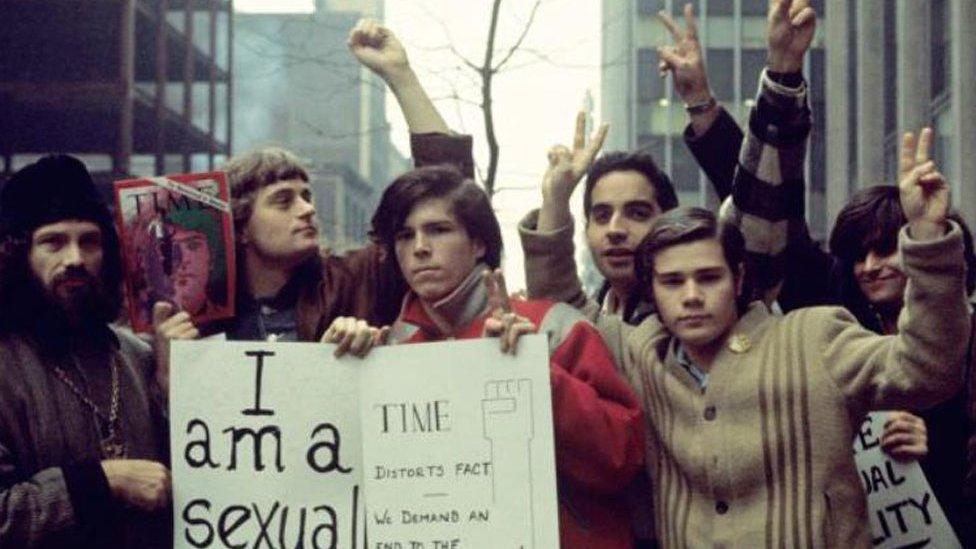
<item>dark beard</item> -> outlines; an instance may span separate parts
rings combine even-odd
[[[52,280],[50,287],[39,288],[43,296],[48,314],[54,317],[59,317],[70,326],[77,328],[92,325],[103,325],[111,320],[108,313],[111,305],[103,284],[100,279],[90,274],[82,266],[70,267]],[[35,278],[35,283],[40,286],[40,281]]]

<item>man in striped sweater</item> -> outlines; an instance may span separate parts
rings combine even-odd
[[[746,252],[741,232],[733,224],[719,223],[711,212],[697,208],[680,208],[659,216],[636,255],[638,277],[651,291],[659,312],[640,325],[628,339],[626,371],[643,402],[647,418],[647,469],[652,478],[658,539],[663,547],[706,546],[768,547],[779,546],[830,547],[870,547],[866,506],[849,445],[862,417],[868,411],[939,403],[958,390],[970,323],[964,289],[966,275],[960,226],[947,219],[950,195],[946,181],[910,135],[901,148],[900,199],[909,224],[899,234],[899,247],[909,281],[897,336],[881,336],[863,328],[849,312],[836,306],[801,309],[783,317],[771,315],[762,303],[748,304],[743,288]]]
[[[878,333],[894,334],[898,330],[897,321],[903,302],[905,279],[898,266],[897,235],[904,222],[897,185],[868,186],[853,194],[837,215],[825,249],[812,239],[804,217],[804,190],[799,179],[774,186],[737,172],[738,155],[745,137],[734,118],[713,100],[710,108],[689,116],[689,124],[684,134],[685,142],[721,198],[733,193],[735,217],[744,233],[746,248],[763,258],[765,279],[752,279],[769,301],[774,297],[784,313],[807,305],[843,305],[867,328]],[[976,546],[976,436],[971,437],[968,464],[966,445],[976,423],[976,387],[967,373],[968,385],[950,400],[930,409],[915,408],[889,416],[881,441],[882,447],[898,460],[918,459],[935,495],[964,546]],[[678,93],[686,103],[705,103],[713,96],[708,83],[690,4],[686,8],[687,29],[682,29],[665,13],[660,16],[672,32],[674,45],[663,48]],[[976,289],[976,264],[971,233],[960,215],[950,215],[962,227],[967,267],[967,294]],[[932,144],[932,132],[924,130],[919,139],[928,146]],[[765,127],[761,117],[758,125],[750,121],[750,127]],[[757,155],[742,158],[755,163]],[[966,371],[974,369],[971,360]]]

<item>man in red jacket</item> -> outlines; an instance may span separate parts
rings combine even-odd
[[[401,176],[385,191],[372,222],[374,238],[396,262],[389,262],[394,274],[406,283],[408,291],[390,335],[395,343],[411,343],[501,335],[502,351],[514,352],[518,334],[539,330],[549,335],[554,428],[559,499],[559,524],[563,548],[632,548],[629,519],[621,493],[643,463],[640,407],[625,381],[618,376],[611,353],[594,327],[569,305],[538,300],[508,302],[493,270],[500,265],[502,243],[498,222],[483,190],[452,167],[423,167]],[[357,329],[349,319],[342,319],[326,332],[326,340],[351,342],[354,353],[361,354],[370,347],[364,335],[372,331]]]

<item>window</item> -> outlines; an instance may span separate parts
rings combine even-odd
[[[656,14],[664,8],[664,0],[638,0],[637,6],[639,15],[646,16],[652,16]]]
[[[741,60],[742,64],[740,90],[742,100],[744,101],[755,98],[758,88],[758,79],[760,74],[766,63],[766,50],[742,50],[742,55]]]
[[[676,189],[680,191],[697,191],[700,189],[699,178],[699,166],[687,147],[680,138],[673,139],[672,152],[672,162],[671,177]]]
[[[931,79],[932,85],[931,94],[932,98],[936,98],[947,91],[949,79],[951,59],[950,54],[950,35],[948,31],[950,27],[949,12],[946,0],[932,0],[931,5]]]
[[[638,151],[650,154],[659,168],[663,171],[665,155],[664,152],[665,140],[665,136],[661,135],[643,134],[638,136]]]
[[[734,0],[712,0],[707,4],[708,16],[731,16],[734,12]]]
[[[769,1],[767,0],[742,0],[741,6],[743,16],[765,16],[767,13]]]
[[[896,59],[897,39],[896,30],[897,26],[895,4],[893,0],[886,0],[883,8],[884,18],[883,47],[884,86],[883,97],[885,109],[884,118],[884,129],[885,135],[891,135],[897,132],[897,123],[896,92],[898,84],[897,63]]]
[[[657,100],[665,95],[664,85],[665,80],[660,77],[657,70],[658,60],[658,56],[655,50],[648,48],[639,48],[637,58],[637,90],[639,101],[643,103],[648,103]]]
[[[807,77],[812,101],[824,101],[826,97],[825,94],[825,55],[823,49],[812,49],[809,54],[810,56],[810,73]]]
[[[811,101],[813,130],[810,135],[810,144],[808,164],[810,168],[810,180],[807,185],[812,192],[825,192],[826,186],[826,146],[825,139],[826,117],[824,101]]]
[[[718,100],[729,100],[734,99],[734,80],[733,69],[734,56],[732,49],[713,49],[709,48],[706,54],[707,56],[706,63],[709,68],[708,73],[709,82],[713,92]]]

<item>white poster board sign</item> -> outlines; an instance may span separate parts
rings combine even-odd
[[[363,547],[364,521],[359,428],[359,363],[333,360],[330,350],[321,345],[230,342],[174,342],[171,353],[170,421],[174,508],[175,547]]]
[[[408,347],[428,347],[431,352],[385,355],[385,361],[375,360],[363,370],[362,416],[370,547],[389,549],[504,548],[546,549],[558,547],[557,507],[548,354],[545,337],[522,338],[517,357],[498,353],[498,341],[481,339],[455,343],[447,353],[442,344],[421,344]]]
[[[868,499],[868,508],[873,547],[880,549],[890,549],[908,547],[924,547],[936,549],[953,549],[962,548],[918,463],[914,462],[902,463],[888,457],[881,449],[880,441],[887,416],[886,412],[873,412],[865,418],[854,440],[855,461]]]
[[[333,346],[309,343],[231,342],[174,342],[171,352],[170,415],[175,547],[279,547],[409,549],[495,547],[558,547],[556,488],[547,347],[544,336],[523,337],[516,357],[501,355],[496,339],[377,348],[365,359],[332,357]]]

